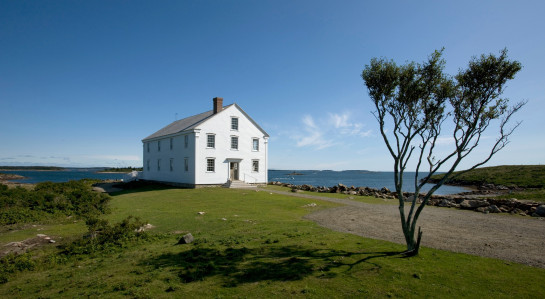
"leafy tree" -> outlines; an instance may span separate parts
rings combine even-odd
[[[506,48],[497,56],[491,54],[473,58],[466,69],[461,70],[452,78],[443,73],[445,62],[441,57],[443,50],[433,52],[422,65],[412,62],[399,66],[391,60],[373,58],[361,74],[376,109],[374,115],[379,124],[381,134],[388,150],[394,161],[394,178],[402,227],[407,247],[406,255],[418,255],[422,232],[419,226],[416,238],[415,233],[417,221],[423,209],[434,192],[448,180],[484,164],[509,143],[509,137],[520,124],[520,121],[508,129],[507,124],[513,115],[527,103],[523,101],[509,107],[509,100],[501,97],[506,82],[512,79],[521,68],[520,62],[508,60]],[[484,132],[488,129],[493,122],[499,130],[498,137],[485,157],[467,170],[453,174],[459,163],[478,147]],[[405,209],[405,199],[403,193],[403,175],[410,161],[416,161],[414,183],[415,192],[409,209]],[[450,137],[453,141],[454,147],[445,153],[439,153],[436,147],[438,139],[446,129],[450,129]],[[443,176],[427,193],[419,195],[422,188],[439,169],[447,171]]]

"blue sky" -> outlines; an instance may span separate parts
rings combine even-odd
[[[195,1],[0,1],[0,165],[118,166],[142,166],[142,139],[178,118],[189,116],[212,109],[212,97],[222,96],[226,105],[236,102],[271,135],[269,146],[269,167],[277,169],[347,169],[392,170],[392,161],[380,136],[370,100],[359,74],[372,57],[388,57],[401,64],[407,61],[421,62],[436,49],[445,48],[446,71],[451,75],[466,66],[471,57],[508,48],[510,58],[521,62],[524,68],[508,86],[504,95],[513,101],[528,100],[528,104],[514,118],[523,122],[511,139],[511,143],[487,165],[522,164],[542,164],[545,160],[545,100],[545,41],[543,37],[545,5],[543,1]],[[460,167],[466,167],[483,156],[485,151],[478,151]],[[483,149],[495,138],[495,131],[490,131],[482,143]],[[444,148],[450,145],[445,135]]]

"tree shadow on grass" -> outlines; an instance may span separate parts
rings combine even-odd
[[[157,191],[173,189],[183,189],[183,188],[159,183],[155,182],[141,181],[134,181],[130,182],[125,182],[127,183],[121,182],[111,184],[116,190],[112,192],[107,192],[111,195],[122,195],[126,194],[139,193],[153,191]]]
[[[296,246],[283,246],[285,247],[237,248],[229,248],[222,250],[207,248],[196,248],[178,253],[168,253],[143,261],[140,265],[150,265],[156,269],[163,269],[170,268],[177,272],[179,278],[186,283],[203,280],[208,277],[221,276],[225,286],[233,287],[245,283],[264,281],[295,281],[314,275],[321,278],[332,278],[336,276],[335,268],[346,267],[349,272],[354,266],[364,263],[371,264],[371,271],[378,271],[382,267],[377,263],[370,262],[372,259],[397,255],[401,252],[353,252],[325,249],[307,249]],[[363,258],[351,263],[342,261],[345,257],[363,256]]]

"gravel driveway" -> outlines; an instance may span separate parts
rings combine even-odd
[[[503,214],[486,214],[449,208],[443,208],[427,206],[423,211],[418,221],[423,230],[422,246],[445,250],[501,259],[538,267],[545,268],[545,218],[514,216]],[[345,206],[322,210],[309,214],[305,218],[315,221],[320,225],[341,232],[346,232],[365,237],[405,244],[401,229],[398,206],[390,205],[370,204],[344,199],[339,199],[278,191],[267,190],[265,191],[322,200],[343,204]]]

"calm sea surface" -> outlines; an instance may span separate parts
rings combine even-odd
[[[386,187],[391,190],[395,190],[392,172],[381,172],[359,171],[355,170],[347,171],[332,171],[326,170],[320,171],[298,170],[269,170],[268,177],[270,181],[277,181],[299,185],[307,184],[307,185],[331,187],[341,183],[347,186],[355,186],[368,187],[380,189]],[[97,169],[78,169],[74,168],[61,171],[1,171],[4,173],[11,173],[21,175],[27,178],[23,180],[16,180],[13,182],[30,183],[35,183],[47,181],[58,182],[65,182],[71,180],[77,180],[85,178],[100,179],[108,179],[119,180],[123,178],[124,173],[96,173]],[[468,191],[468,189],[455,186],[443,186],[435,194],[453,194],[461,192]],[[414,173],[406,173],[405,180],[405,190],[411,193],[414,189],[409,183],[414,177]],[[303,175],[291,175],[294,171]],[[432,186],[427,186],[423,192]]]
[[[65,170],[59,171],[32,171],[28,170],[16,171],[6,171],[2,170],[0,172],[5,173],[17,174],[26,177],[26,179],[20,180],[12,180],[12,182],[29,183],[36,183],[48,181],[55,182],[66,182],[72,180],[78,180],[86,178],[106,180],[107,179],[119,180],[123,178],[124,173],[97,173],[98,169],[90,169],[70,168]]]
[[[331,187],[341,183],[347,186],[363,187],[367,187],[379,189],[385,187],[393,191],[395,190],[393,172],[377,172],[353,170],[345,171],[336,171],[324,170],[320,171],[306,170],[303,171],[299,170],[295,171],[289,170],[269,170],[268,181],[277,181],[299,185],[307,184],[307,185]],[[465,188],[456,186],[446,186],[444,185],[434,193],[443,195],[464,192],[470,190]],[[404,190],[407,192],[414,192],[414,172],[410,173],[405,173],[404,180]],[[421,192],[426,191],[430,189],[433,185],[426,184]],[[300,175],[290,175],[294,172],[302,174]]]

